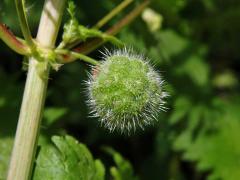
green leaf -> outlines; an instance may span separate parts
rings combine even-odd
[[[65,108],[59,108],[53,107],[55,108],[46,108],[44,111],[43,117],[44,119],[44,125],[49,126],[58,120],[60,119],[58,118],[60,118],[67,113],[67,109]]]
[[[65,137],[54,136],[52,139],[53,144],[41,147],[36,163],[36,165],[33,177],[34,180],[43,180],[41,179],[49,180],[53,179],[62,180],[103,180],[105,172],[104,167],[99,160],[95,161],[86,146],[80,143],[71,136],[63,136]]]
[[[174,110],[169,119],[170,124],[172,124],[172,125],[180,121],[187,113],[191,106],[191,104],[190,100],[185,97],[182,96],[177,99],[176,100],[174,106]]]
[[[210,73],[209,67],[208,65],[200,55],[191,55],[182,65],[178,67],[178,69],[176,73],[176,75],[185,74],[189,76],[193,82],[195,84],[199,86],[203,86],[207,84],[209,79],[209,71]]]
[[[103,164],[100,160],[96,159],[98,160],[95,160],[96,171],[95,180],[103,180],[105,176],[105,168]]]
[[[179,35],[179,34],[172,30],[165,30],[158,34],[156,34],[156,38],[159,42],[159,48],[158,48],[156,53],[159,54],[159,50],[160,50],[164,59],[169,60],[174,57],[178,55],[182,52],[188,47],[189,43],[189,41],[183,37]],[[155,48],[153,45],[153,49]]]
[[[13,138],[11,137],[1,137],[0,140],[0,180],[5,179],[6,179],[7,170],[10,158],[10,156],[12,148],[13,142]]]
[[[193,107],[192,107],[190,112],[188,112],[188,119],[184,119],[187,120],[186,127],[186,128],[177,138],[174,143],[174,148],[177,150],[185,150],[190,147],[192,142],[193,142],[193,134],[196,129],[197,127],[198,129],[198,125],[204,113],[205,109],[201,105],[197,105]]]
[[[199,171],[211,171],[210,175],[207,178],[215,180],[219,179],[228,180],[235,180],[240,177],[240,173],[239,169],[240,165],[240,140],[239,142],[240,134],[240,114],[239,112],[240,104],[222,104],[224,110],[217,119],[213,119],[212,116],[206,117],[199,115],[204,111],[195,112],[195,114],[199,114],[195,117],[201,118],[199,117],[206,118],[206,121],[218,121],[214,129],[212,125],[210,126],[204,126],[197,135],[193,138],[194,131],[191,130],[191,127],[186,130],[179,136],[175,142],[174,149],[183,151],[183,158],[188,161],[197,162],[197,167]]]
[[[114,180],[138,180],[138,178],[134,173],[133,168],[129,161],[125,159],[117,152],[111,148],[107,147],[104,148],[106,152],[113,156],[114,162],[116,163],[117,167],[111,167],[110,172]]]

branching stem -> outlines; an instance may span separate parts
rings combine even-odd
[[[26,14],[24,4],[24,0],[15,0],[15,3],[16,7],[19,20],[21,29],[24,37],[27,43],[30,47],[33,52],[35,51],[36,47],[32,38],[28,23],[26,16]]]
[[[143,2],[135,8],[128,14],[117,23],[106,31],[107,34],[111,35],[115,35],[122,30],[122,28],[129,24],[135,19],[139,16],[139,15],[145,8],[150,2],[149,0],[146,0]],[[100,46],[105,42],[104,40],[99,38],[96,38],[94,39],[82,44],[79,46],[73,49],[73,51],[83,54],[87,54],[96,49]],[[65,57],[65,63],[69,63],[76,60],[78,58],[74,58],[73,56],[67,56],[69,57]]]
[[[6,25],[2,24],[0,24],[0,39],[2,39],[5,44],[6,44],[13,50],[19,54],[24,55],[29,55],[30,53],[30,49],[27,45],[23,43],[23,40],[21,40],[15,36],[13,34],[8,28]]]

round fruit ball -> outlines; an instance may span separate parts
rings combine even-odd
[[[157,118],[159,111],[164,110],[164,106],[165,102],[164,99],[167,95],[167,93],[163,91],[163,81],[159,74],[151,67],[147,60],[142,57],[130,52],[125,49],[106,54],[103,61],[97,66],[93,67],[92,73],[88,82],[89,102],[92,112],[95,116],[99,117],[102,124],[111,131],[118,130],[121,132],[128,132],[135,131],[139,126],[142,130],[147,125],[152,124]]]

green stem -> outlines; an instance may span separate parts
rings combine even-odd
[[[39,61],[34,58],[29,58],[29,66],[23,99],[16,133],[14,145],[11,157],[7,180],[26,180],[30,179],[31,175],[32,168],[35,157],[36,150],[38,137],[44,105],[46,95],[46,91],[48,82],[49,70],[49,64],[45,61]],[[49,48],[53,48],[55,43],[61,19],[65,4],[65,0],[46,0],[44,6],[42,14],[37,37],[37,41],[44,47]]]
[[[94,27],[95,28],[101,28],[103,26],[110,20],[125,8],[132,2],[134,1],[132,0],[125,0],[121,3],[115,8],[111,11],[98,22]]]
[[[83,54],[78,53],[74,52],[70,52],[70,56],[71,55],[76,58],[81,59],[84,61],[94,65],[98,65],[99,63],[99,62]]]
[[[71,57],[76,59],[80,59],[84,61],[93,65],[98,65],[99,63],[99,62],[92,58],[83,54],[67,50],[58,49],[54,51],[59,55],[60,55],[60,63],[66,63],[65,59],[64,61],[64,56]]]
[[[30,47],[32,51],[35,51],[36,47],[32,38],[31,34],[27,20],[25,10],[24,4],[24,0],[15,0],[16,10],[17,8],[18,17],[20,22],[20,26],[24,37],[27,43]]]
[[[110,35],[114,35],[119,32],[122,28],[131,23],[134,19],[140,15],[142,11],[147,7],[150,2],[149,0],[146,0],[140,4],[127,15],[112,27],[108,30],[107,31],[106,33]]]

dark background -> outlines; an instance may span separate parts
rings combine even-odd
[[[70,134],[87,145],[95,158],[100,158],[106,166],[112,165],[112,161],[100,148],[105,145],[113,147],[131,162],[140,179],[187,179],[191,180],[210,179],[217,179],[236,180],[240,178],[240,95],[239,91],[240,63],[240,0],[153,0],[149,7],[163,18],[162,26],[152,32],[146,22],[140,17],[122,31],[117,37],[130,46],[149,57],[166,82],[166,89],[170,95],[167,101],[168,112],[160,112],[158,122],[144,131],[140,131],[128,136],[117,133],[110,133],[100,125],[97,118],[88,118],[89,109],[85,103],[87,99],[84,82],[87,78],[88,65],[79,61],[65,65],[58,72],[52,71],[50,78],[43,123],[41,128],[43,140],[49,138],[53,135]],[[3,146],[7,142],[11,143],[16,127],[26,75],[26,71],[22,70],[23,57],[12,52],[4,43],[0,41],[0,155],[0,172],[6,168],[5,162],[9,154],[11,146]],[[75,1],[78,6],[77,15],[81,24],[91,27],[103,16],[121,1],[115,0],[109,1],[105,0]],[[0,0],[0,22],[8,25],[15,34],[22,37],[13,0]],[[43,1],[27,0],[28,18],[33,35],[35,36],[41,12]],[[135,1],[132,5],[103,28],[103,31],[116,22],[141,1]],[[100,48],[90,55],[97,59],[101,58]],[[104,47],[115,48],[107,43]],[[68,19],[66,14],[64,20]]]

